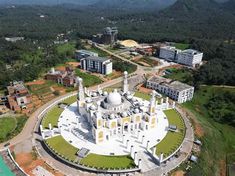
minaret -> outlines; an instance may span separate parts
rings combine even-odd
[[[151,95],[152,95],[151,99],[150,100],[150,104],[149,109],[150,107],[149,111],[151,116],[152,115],[155,114],[156,102],[156,98],[155,97],[156,93],[155,90],[153,90]]]
[[[84,90],[82,82],[83,82],[82,78],[78,77],[77,77],[78,91],[78,95],[77,96],[78,100],[83,101],[85,99]]]
[[[85,96],[82,82],[83,80],[79,77],[77,77],[78,92],[77,97],[77,108],[79,113],[81,114],[82,112],[81,110],[83,109],[80,109],[84,107],[85,100]]]
[[[125,95],[128,91],[128,72],[126,71],[125,70],[124,75],[123,79],[124,77],[123,84],[123,92]]]

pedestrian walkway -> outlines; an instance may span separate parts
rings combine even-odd
[[[156,160],[149,152],[145,151],[139,151],[137,154],[135,163],[138,164],[140,158],[141,160],[140,166],[141,168],[141,172],[145,172],[149,171],[153,169],[155,169],[159,167]]]

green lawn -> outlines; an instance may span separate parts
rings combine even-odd
[[[166,157],[173,153],[181,144],[183,141],[185,134],[185,126],[183,120],[176,110],[165,110],[164,112],[167,117],[168,120],[170,125],[176,125],[178,130],[177,132],[168,132],[164,139],[159,143],[157,144],[156,149],[156,154],[159,156],[162,152],[164,155],[164,157]]]
[[[3,142],[8,140],[12,138],[21,132],[28,118],[24,116],[21,116],[17,117],[4,117],[0,118],[0,142]]]
[[[93,47],[90,48],[86,49],[88,50],[99,54],[97,55],[100,57],[106,57],[110,55],[105,52],[97,48]]]
[[[39,96],[43,94],[50,93],[52,92],[50,88],[51,86],[56,84],[55,82],[51,81],[45,81],[45,84],[37,85],[32,85],[28,86],[29,89],[31,93],[35,94]]]
[[[63,112],[63,109],[58,107],[57,105],[51,109],[45,116],[42,121],[42,124],[43,128],[49,128],[49,123],[51,123],[52,127],[57,127],[58,121],[59,118],[61,113]]]
[[[89,154],[87,157],[81,160],[81,164],[98,168],[111,168],[115,169],[126,168],[131,168],[135,167],[135,165],[133,159],[129,156],[108,156],[92,154]]]
[[[171,79],[180,81],[185,83],[192,84],[192,81],[190,81],[194,78],[192,78],[193,76],[192,71],[188,69],[172,69],[168,70],[171,71],[171,74],[168,74],[163,77],[168,78],[170,78]]]
[[[88,154],[88,156],[81,160],[81,164],[91,167],[102,168],[127,168],[131,168],[135,167],[135,165],[131,157],[129,156],[108,156],[93,154]],[[52,149],[61,156],[66,159],[70,161],[74,161],[76,158],[77,157],[76,154],[78,150],[78,149],[70,144],[61,136],[55,136],[57,137],[50,138],[46,140],[46,142],[51,149]]]
[[[144,93],[142,92],[136,91],[134,95],[136,97],[141,98],[148,101],[151,99],[151,94]],[[161,98],[156,97],[156,99],[158,102],[158,104],[160,104]]]
[[[99,77],[86,73],[82,72],[78,69],[76,69],[76,75],[82,78],[83,80],[83,84],[86,88],[87,87],[93,86],[99,84],[103,82]]]
[[[53,137],[46,140],[46,142],[51,149],[54,149],[54,151],[64,158],[69,160],[70,161],[74,161],[76,158],[76,154],[78,150],[78,149],[74,147],[66,141],[63,137],[59,135],[60,136]]]
[[[71,104],[75,102],[76,102],[77,98],[77,95],[73,96],[72,96],[68,98],[61,102],[69,105]]]
[[[213,175],[220,172],[220,162],[225,160],[227,154],[234,153],[235,149],[235,128],[227,125],[215,122],[209,115],[207,107],[205,105],[208,101],[212,94],[219,94],[224,91],[230,91],[235,93],[235,89],[223,88],[219,88],[208,86],[203,86],[196,92],[192,101],[182,105],[192,112],[196,117],[199,122],[203,128],[204,132],[204,136],[200,139],[203,144],[201,153],[199,157],[199,161],[191,170],[190,175]]]
[[[151,96],[152,95],[148,94],[137,91],[138,92],[135,92],[134,96],[139,97],[137,98],[141,98],[148,101],[150,100]]]
[[[2,117],[4,118],[0,118],[0,140],[4,140],[6,137],[8,135],[16,128],[17,122],[15,118],[13,117]]]
[[[189,44],[181,43],[175,43],[175,45],[174,46],[178,49],[184,50],[189,48],[190,45]]]

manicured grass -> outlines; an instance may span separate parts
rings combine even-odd
[[[131,168],[135,167],[135,165],[131,157],[129,156],[108,156],[93,154],[89,154],[88,156],[83,159],[82,159],[80,163],[89,167],[104,168],[114,168],[118,169],[123,168]],[[57,137],[50,138],[46,140],[46,142],[51,149],[53,149],[53,151],[62,157],[70,161],[74,161],[76,158],[77,157],[76,154],[78,151],[78,149],[70,144],[61,136],[55,136]]]
[[[78,150],[78,149],[73,146],[66,141],[63,137],[59,135],[60,136],[53,137],[46,140],[46,142],[50,148],[54,150],[57,153],[64,158],[69,160],[70,161],[74,161],[76,158],[76,154]]]
[[[178,129],[184,129],[185,127],[184,122],[180,115],[176,110],[172,109],[168,110],[165,110],[164,112],[167,117],[167,118],[169,122],[169,124],[171,124],[176,125]]]
[[[224,91],[230,91],[235,93],[235,89],[214,87],[208,86],[203,86],[195,93],[192,101],[182,105],[192,112],[196,117],[199,123],[203,128],[204,132],[204,136],[200,138],[203,144],[198,163],[194,165],[190,172],[190,175],[213,175],[220,172],[221,162],[226,160],[226,154],[234,153],[235,149],[235,128],[227,125],[215,122],[209,115],[207,107],[205,105],[213,94],[219,94]]]
[[[17,117],[4,117],[0,118],[0,142],[3,142],[8,140],[12,138],[21,132],[28,118],[24,116],[21,116]]]
[[[77,98],[76,94],[75,96],[72,96],[68,98],[61,102],[69,105],[71,104],[75,102],[76,102]]]
[[[131,168],[135,167],[135,165],[133,159],[129,156],[108,156],[92,154],[89,154],[88,156],[81,160],[81,164],[93,167],[100,168],[104,168],[108,169],[109,168],[116,169],[120,169]]]
[[[60,115],[63,111],[63,109],[58,107],[59,106],[56,106],[54,107],[47,113],[43,119],[42,124],[43,128],[49,128],[49,124],[51,123],[52,127],[57,127],[59,116],[60,118]]]
[[[164,111],[165,115],[166,115],[170,125],[176,125],[177,127],[177,132],[171,132],[169,131],[165,137],[161,142],[157,144],[156,149],[156,153],[158,156],[162,153],[164,154],[164,158],[168,156],[174,152],[181,144],[183,141],[185,134],[185,126],[183,120],[177,111],[173,110],[168,110]]]
[[[150,100],[151,96],[152,95],[140,92],[136,91],[138,92],[135,92],[134,96],[139,97],[137,98],[141,98],[148,101]]]
[[[190,45],[189,44],[181,43],[175,43],[175,47],[178,49],[184,50],[189,48]]]
[[[86,87],[88,87],[96,85],[102,83],[102,81],[99,77],[86,73],[82,72],[78,69],[76,69],[76,75],[82,78],[83,80],[83,85]]]

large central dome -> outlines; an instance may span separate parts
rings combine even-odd
[[[111,105],[120,105],[122,103],[122,99],[120,94],[118,93],[116,89],[112,92],[110,93],[109,94],[107,98],[107,103]]]

